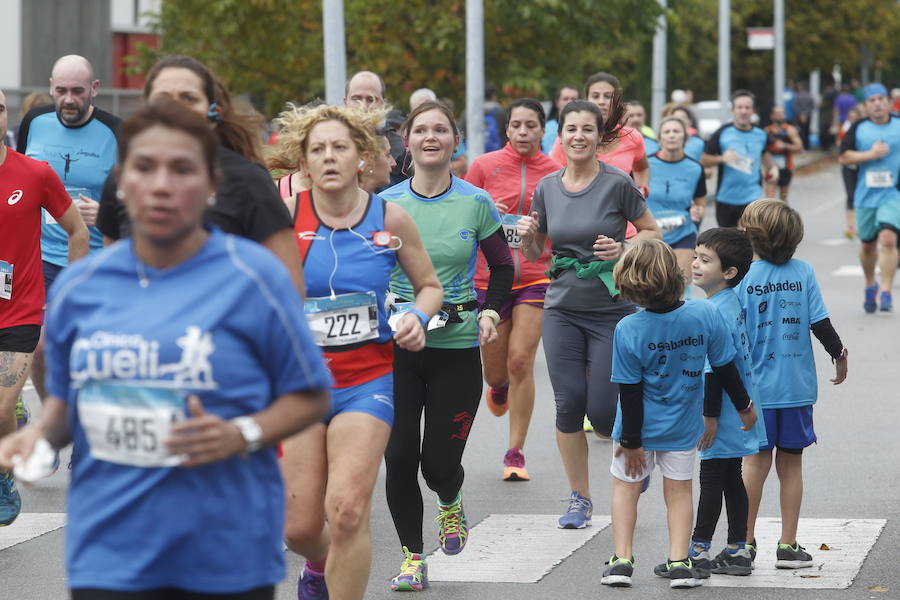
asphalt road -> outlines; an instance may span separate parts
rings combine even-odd
[[[803,518],[887,519],[887,523],[849,590],[755,588],[729,589],[702,587],[686,592],[697,598],[739,597],[746,599],[813,599],[900,598],[900,573],[896,558],[900,549],[900,467],[896,458],[900,453],[898,393],[900,358],[894,344],[900,335],[899,315],[865,315],[861,309],[863,281],[856,272],[856,242],[843,240],[843,188],[838,167],[833,164],[796,178],[790,202],[804,214],[806,236],[796,256],[813,264],[835,327],[850,350],[849,379],[837,388],[827,381],[834,371],[824,351],[817,350],[820,389],[815,421],[819,443],[805,454],[805,491]],[[554,439],[552,394],[542,353],[535,368],[537,403],[526,453],[531,483],[507,483],[500,481],[502,456],[506,448],[506,419],[493,417],[486,409],[480,411],[472,429],[464,462],[467,472],[464,499],[470,524],[476,524],[492,514],[560,515],[568,491]],[[642,498],[635,542],[637,562],[634,590],[621,592],[600,587],[600,571],[612,551],[612,529],[602,530],[537,583],[432,583],[427,598],[459,600],[489,598],[500,600],[586,598],[616,593],[649,600],[678,594],[652,575],[652,566],[666,557],[665,515],[659,478],[655,477],[650,490]],[[0,598],[7,600],[47,600],[67,597],[63,556],[64,528],[0,551]],[[385,503],[382,476],[377,485],[373,508],[373,561],[367,599],[395,598],[388,585],[403,557]],[[66,473],[58,473],[40,486],[22,491],[25,513],[64,513]],[[608,471],[611,445],[590,437],[592,491],[597,515],[609,514],[610,478]],[[425,536],[427,553],[437,547],[433,494],[426,492]],[[289,579],[279,587],[278,599],[295,598],[296,576],[302,561],[288,554]],[[761,515],[771,517],[778,515],[778,496],[773,474],[764,496]],[[29,404],[37,403],[32,391],[28,393]],[[712,210],[705,226],[713,224]]]

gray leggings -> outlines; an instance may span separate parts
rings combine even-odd
[[[615,418],[619,387],[610,380],[615,325],[628,313],[590,313],[572,312],[554,308],[544,309],[542,324],[543,346],[556,404],[556,428],[563,433],[574,433],[582,430],[584,416],[587,415],[596,431],[607,436],[611,434]]]

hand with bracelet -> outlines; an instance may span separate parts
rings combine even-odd
[[[500,320],[499,314],[494,309],[485,309],[480,311],[478,315],[479,333],[479,344],[484,345],[491,344],[497,341],[498,335],[496,328]]]
[[[430,319],[427,314],[420,310],[412,308],[400,318],[397,324],[396,332],[393,337],[398,347],[408,351],[419,351],[424,347],[426,339],[427,326]]]

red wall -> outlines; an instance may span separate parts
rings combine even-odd
[[[159,36],[155,34],[114,32],[113,39],[112,66],[113,80],[110,87],[125,89],[142,89],[144,84],[144,78],[140,76],[127,74],[126,69],[129,65],[124,61],[124,57],[137,55],[137,44],[142,43],[154,48],[159,46]]]

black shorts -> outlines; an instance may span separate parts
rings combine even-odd
[[[777,187],[782,188],[789,187],[790,183],[792,179],[792,170],[785,168],[779,168],[779,174],[777,183]]]
[[[21,325],[7,328],[0,328],[0,352],[33,353],[39,341],[41,329],[40,325]]]
[[[735,205],[716,202],[716,216],[718,227],[736,227],[747,205]]]

